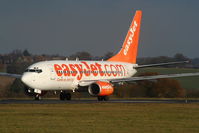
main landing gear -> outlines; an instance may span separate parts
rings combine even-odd
[[[71,93],[69,93],[62,91],[64,92],[60,92],[60,100],[71,100]]]
[[[107,96],[99,96],[97,97],[98,101],[108,101],[109,99],[109,97]]]

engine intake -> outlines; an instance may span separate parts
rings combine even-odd
[[[112,94],[114,90],[113,86],[111,86],[113,85],[107,82],[98,81],[94,83],[93,82],[90,86],[89,84],[88,90],[89,94],[93,96],[107,96]]]

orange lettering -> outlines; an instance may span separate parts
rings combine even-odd
[[[69,64],[70,70],[71,68],[71,72],[72,74],[70,75],[75,76],[77,75],[77,72],[75,68],[74,64]]]
[[[86,67],[86,69],[83,69],[85,76],[90,76],[90,68],[88,64],[86,63],[88,62],[80,62],[83,63]]]
[[[114,65],[110,65],[111,71],[114,77],[117,75],[117,69]],[[114,67],[115,70],[113,70]]]
[[[62,64],[62,68],[64,69],[63,72],[64,72],[64,76],[70,76],[70,72],[69,68],[66,64]]]
[[[54,68],[58,76],[62,76],[62,69],[60,65],[56,64],[54,64]]]
[[[104,76],[104,74],[101,67],[101,64],[96,63],[94,64],[98,67],[100,76]]]
[[[83,73],[82,64],[75,64],[75,66],[78,70],[79,74],[77,77],[77,80],[81,80]]]
[[[109,70],[106,68],[110,66],[106,64],[104,65],[105,69],[105,70],[108,76],[111,76],[110,70]]]
[[[91,70],[94,76],[97,76],[98,75],[97,68],[94,64],[92,64],[90,65],[91,69]]]

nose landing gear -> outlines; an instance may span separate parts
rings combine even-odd
[[[36,94],[34,98],[36,98],[34,99],[38,101],[41,100],[41,95],[40,94]]]

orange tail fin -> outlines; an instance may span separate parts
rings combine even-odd
[[[139,37],[141,21],[142,13],[143,12],[139,10],[137,11],[136,12],[134,18],[131,24],[128,32],[126,36],[125,40],[121,49],[118,54],[117,54],[109,59],[107,60],[110,61],[126,62],[129,63],[136,63],[137,52],[138,46]]]

